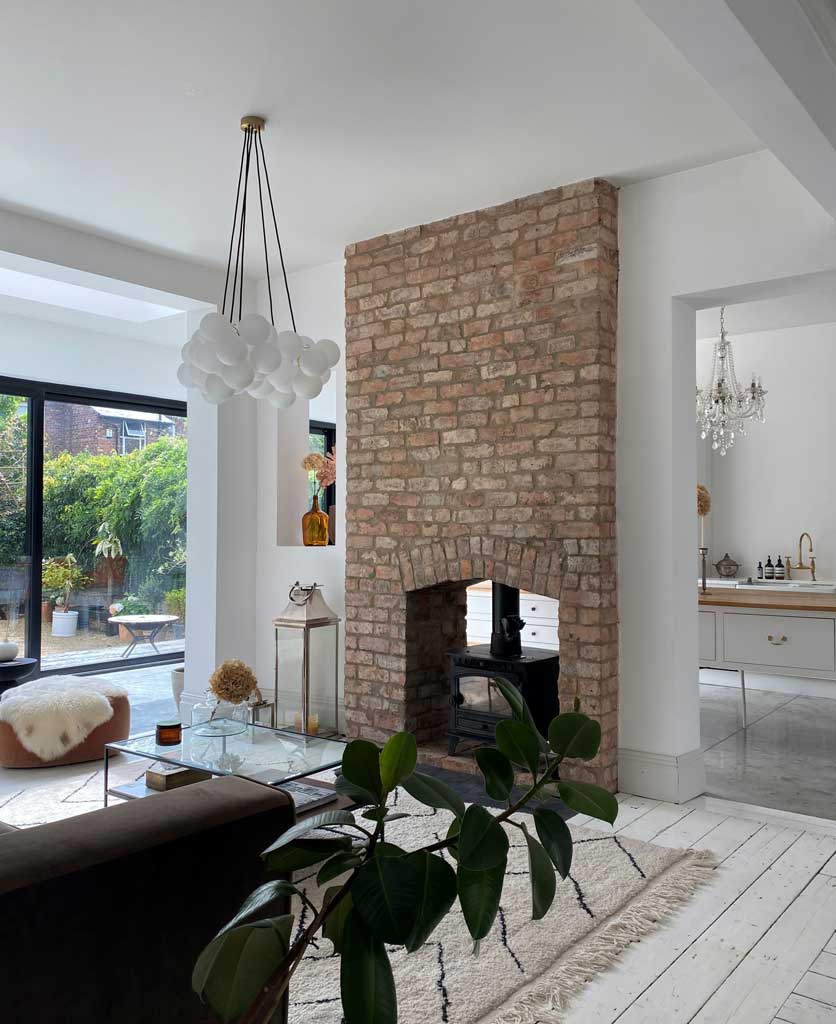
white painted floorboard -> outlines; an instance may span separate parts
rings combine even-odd
[[[698,801],[682,806],[623,796],[615,832],[663,845],[712,850],[719,864],[713,879],[659,930],[625,951],[615,967],[591,981],[565,1014],[565,1024],[772,1024],[836,1024],[836,835],[807,830],[796,820],[763,822],[703,808]],[[579,824],[596,828],[596,822],[575,818]]]

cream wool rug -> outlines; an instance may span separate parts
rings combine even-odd
[[[527,850],[519,830],[508,829],[511,847],[500,909],[491,933],[482,942],[477,956],[457,904],[420,950],[407,955],[402,947],[388,947],[399,999],[398,1024],[559,1024],[562,1010],[589,979],[611,966],[621,950],[659,926],[713,873],[711,855],[674,849],[577,826],[569,822],[576,843],[570,877],[559,883],[555,900],[546,918],[532,922]],[[322,939],[296,972],[291,987],[290,1024],[340,1024],[342,1017],[339,989],[339,958],[333,955],[331,943]],[[398,790],[398,809],[417,816],[392,822],[386,829],[387,840],[411,850],[445,837],[452,814],[427,808]],[[313,870],[298,873],[296,880],[318,907],[321,903]],[[308,914],[296,905],[296,932],[309,921]]]

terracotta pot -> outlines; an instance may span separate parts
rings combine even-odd
[[[49,601],[42,601],[41,606],[41,621],[44,623],[50,623],[52,614],[52,603]]]
[[[131,641],[132,637],[130,633],[126,627],[122,624],[118,624],[118,635],[120,639],[127,643]]]

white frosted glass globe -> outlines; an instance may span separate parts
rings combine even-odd
[[[322,384],[320,378],[309,376],[300,370],[294,377],[292,382],[293,390],[297,396],[310,400],[317,397],[320,393],[322,389]]]
[[[200,369],[207,373],[218,373],[222,365],[217,356],[215,348],[207,342],[201,341],[194,348],[190,355],[190,361]]]
[[[286,409],[293,405],[296,399],[296,395],[292,392],[275,391],[267,397],[271,405],[278,409]]]
[[[315,348],[322,358],[326,368],[331,368],[337,365],[340,359],[341,351],[338,345],[333,341],[329,339],[320,339],[316,344]]]
[[[213,404],[220,404],[233,396],[234,392],[223,380],[218,374],[210,373],[207,377],[204,388],[204,395],[207,401]]]
[[[200,323],[200,331],[210,340],[216,343],[221,341],[228,337],[234,333],[232,326],[223,316],[216,312],[212,312],[203,317]]]
[[[321,376],[321,380],[324,388],[324,386],[328,383],[331,378],[331,370],[327,369]]]
[[[290,331],[285,331],[278,334],[278,346],[284,358],[295,358],[299,356],[302,350],[304,339],[294,332]]]
[[[217,343],[216,348],[216,353],[219,361],[226,366],[232,366],[240,364],[244,362],[247,356],[247,346],[241,338],[233,334]]]
[[[220,374],[225,384],[230,387],[238,391],[248,388],[252,383],[255,375],[253,370],[249,363],[246,361],[236,365],[228,365],[223,367]]]
[[[269,379],[260,377],[258,374],[252,385],[245,390],[254,398],[266,398],[273,392],[274,388]]]
[[[192,369],[187,363],[181,363],[178,367],[176,374],[178,380],[183,387],[188,388],[194,387],[194,380],[192,376]]]
[[[308,375],[314,377],[321,377],[328,368],[324,355],[315,345],[311,347],[303,349],[299,357],[299,366],[302,371]]]
[[[260,373],[269,374],[278,369],[282,361],[282,354],[278,348],[267,341],[262,341],[254,346],[249,354],[249,361],[254,370]]]
[[[190,375],[194,386],[202,391],[204,390],[208,374],[204,371],[193,365],[187,364],[189,369]]]
[[[247,345],[255,346],[268,340],[273,329],[269,321],[259,314],[251,313],[242,317],[238,325],[238,331],[240,336]]]

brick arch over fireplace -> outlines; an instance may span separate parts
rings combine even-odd
[[[346,251],[347,510],[345,711],[348,734],[382,741],[395,730],[409,728],[422,743],[443,731],[448,697],[439,684],[439,652],[464,640],[465,587],[474,580],[492,579],[560,600],[561,701],[580,697],[584,709],[601,721],[604,737],[596,764],[570,766],[568,773],[615,788],[617,735],[617,622],[615,514],[615,331],[617,279],[616,190],[596,179],[349,245]]]

